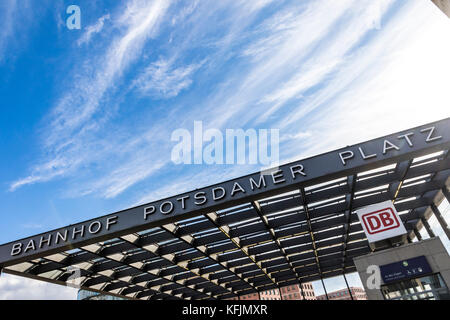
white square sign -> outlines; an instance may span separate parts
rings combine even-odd
[[[386,201],[364,207],[356,211],[361,224],[369,242],[370,243],[402,235],[407,233],[405,228],[391,200]]]

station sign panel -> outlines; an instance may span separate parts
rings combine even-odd
[[[432,270],[425,256],[419,256],[414,258],[413,258],[389,264],[380,266],[380,273],[384,283],[386,284],[398,281],[405,279],[417,278],[432,273]]]
[[[361,224],[366,235],[369,243],[373,243],[379,241],[400,236],[407,233],[405,228],[391,200],[382,202],[364,207],[356,211]]]

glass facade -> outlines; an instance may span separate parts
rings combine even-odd
[[[382,286],[381,288],[383,295],[386,300],[446,300],[450,299],[449,291],[440,274],[435,274],[414,279],[410,279],[394,283]]]

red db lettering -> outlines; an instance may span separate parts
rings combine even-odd
[[[373,230],[377,230],[381,225],[379,218],[376,216],[369,216],[367,219],[368,224],[370,225],[370,229]]]
[[[390,216],[389,212],[383,212],[379,215],[384,227],[388,227],[394,224],[394,221]]]
[[[378,233],[397,228],[401,225],[400,224],[396,216],[391,208],[384,208],[386,209],[378,210],[374,212],[367,213],[362,216],[362,220],[364,224],[365,228],[369,234],[373,234]]]

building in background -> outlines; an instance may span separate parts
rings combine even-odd
[[[317,296],[317,300],[348,300],[352,300],[352,296],[354,301],[355,300],[368,300],[367,295],[364,290],[364,289],[357,287],[350,287],[350,292],[348,289],[344,289],[328,293],[328,299],[326,295],[325,294],[323,295]]]
[[[117,297],[116,296],[100,294],[101,293],[91,291],[83,290],[79,290],[78,292],[77,299],[80,300],[124,300],[123,298]]]
[[[260,294],[260,300],[281,300],[281,296],[280,291],[279,289],[270,289],[272,290],[261,291]]]
[[[311,283],[304,283],[301,290],[298,284],[281,287],[280,289],[273,289],[262,291],[258,294],[259,293],[254,293],[240,296],[239,298],[232,298],[227,300],[316,300],[316,298],[313,287]]]
[[[313,287],[311,283],[302,284],[302,290],[298,284],[281,287],[280,290],[274,289],[263,291],[259,293],[254,293],[227,299],[225,300],[305,300],[327,300],[325,295],[316,296]],[[123,300],[123,299],[115,296],[105,295],[95,292],[84,290],[79,290],[78,295],[78,300]],[[347,289],[343,289],[329,293],[328,294],[328,300],[352,300]],[[365,292],[362,288],[354,287],[349,287],[354,300],[367,300],[367,296]]]
[[[260,300],[259,295],[258,293],[253,293],[251,294],[243,295],[237,298],[231,299],[229,300]]]
[[[286,286],[281,288],[282,300],[316,300],[316,298],[313,287],[311,283],[306,283],[302,284],[302,288],[301,289],[299,285],[294,285]]]

